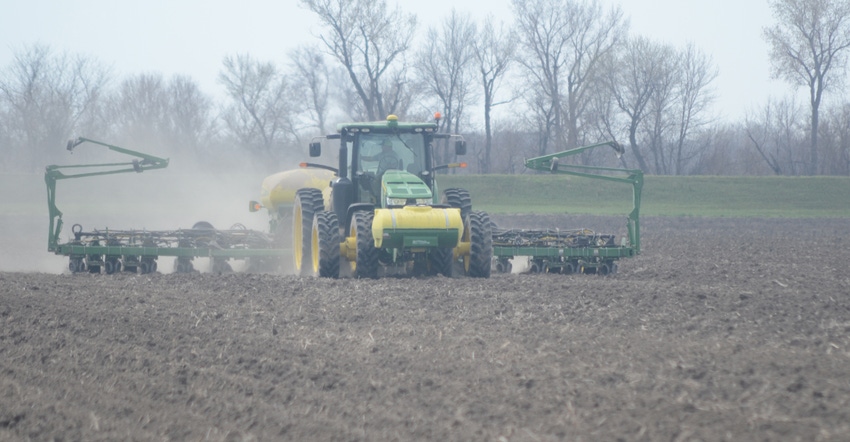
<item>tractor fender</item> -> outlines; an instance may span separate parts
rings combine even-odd
[[[346,237],[351,236],[350,227],[351,220],[355,212],[363,211],[367,211],[371,212],[375,210],[375,205],[370,203],[356,203],[349,206],[346,213],[345,220],[341,220],[340,223],[345,226],[345,233]]]

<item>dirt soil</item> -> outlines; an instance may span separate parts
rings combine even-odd
[[[749,220],[681,218],[644,218],[643,255],[622,262],[616,276],[498,274],[487,280],[437,277],[419,279],[329,280],[258,274],[57,275],[42,273],[0,273],[0,440],[492,440],[497,441],[606,440],[847,440],[850,430],[850,220]],[[494,217],[504,227],[621,227],[622,220],[554,216],[526,218]]]

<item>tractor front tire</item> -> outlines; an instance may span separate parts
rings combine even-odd
[[[352,216],[351,227],[351,233],[355,235],[356,253],[355,261],[352,264],[352,275],[356,278],[367,278],[376,279],[378,276],[378,259],[379,251],[375,247],[372,235],[372,226],[374,213],[369,211],[358,211]]]
[[[484,212],[472,211],[466,219],[465,226],[464,239],[470,241],[470,255],[464,259],[465,269],[468,276],[473,277],[489,278],[491,273],[491,263],[493,251],[492,243],[491,222],[488,214]]]
[[[335,213],[322,211],[315,215],[312,230],[311,250],[313,271],[321,277],[338,278],[340,269],[340,236],[338,219]]]
[[[322,193],[319,189],[311,188],[302,188],[297,191],[294,202],[292,222],[293,244],[293,258],[296,274],[304,276],[309,274],[312,269],[311,242],[313,222],[315,214],[323,210],[323,198]]]

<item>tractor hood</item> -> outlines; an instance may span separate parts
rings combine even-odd
[[[382,192],[381,207],[412,205],[426,205],[431,203],[433,199],[432,193],[428,186],[417,176],[408,172],[399,170],[388,170],[383,174],[381,186]]]

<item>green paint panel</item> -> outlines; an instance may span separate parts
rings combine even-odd
[[[457,246],[458,230],[454,229],[433,230],[429,229],[388,229],[384,231],[384,238],[382,244],[382,248],[399,248],[422,247],[453,247]]]

